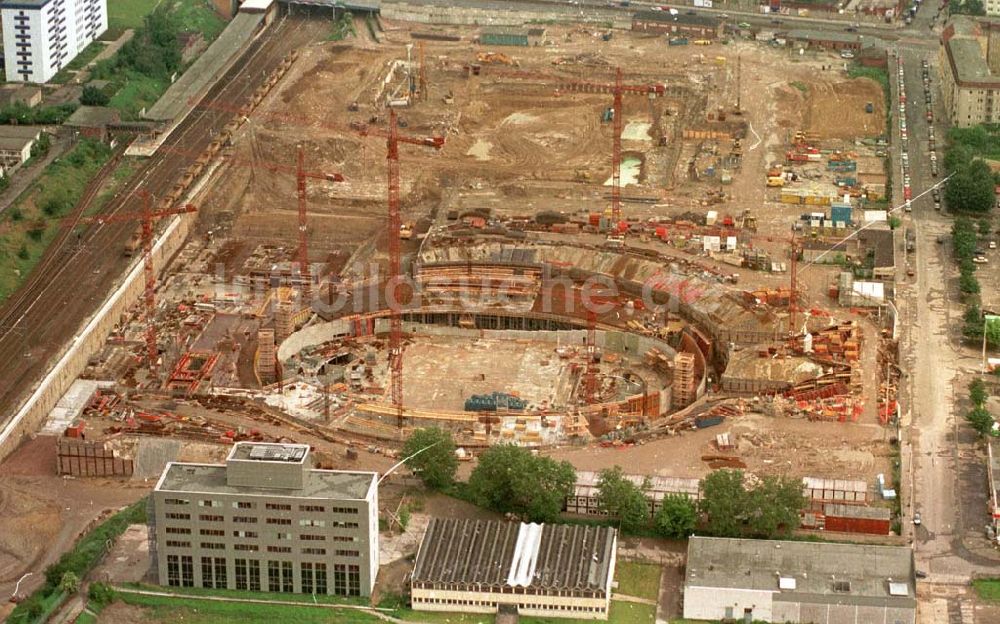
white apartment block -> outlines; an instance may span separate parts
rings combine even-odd
[[[78,54],[108,29],[107,0],[0,0],[0,18],[2,24],[6,79],[10,82],[24,82],[43,83],[48,81]]]
[[[990,17],[1000,17],[1000,0],[984,0],[984,6],[986,11],[986,15]]]

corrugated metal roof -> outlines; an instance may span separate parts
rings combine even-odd
[[[531,524],[463,519],[432,518],[422,540],[412,576],[413,583],[444,583],[476,586],[484,591],[491,587],[535,587],[540,588],[605,590],[609,584],[617,533],[613,528],[570,525]]]

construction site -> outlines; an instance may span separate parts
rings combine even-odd
[[[449,428],[465,454],[503,442],[533,447],[593,471],[619,463],[631,472],[698,479],[717,467],[876,484],[876,475],[892,473],[898,367],[893,314],[887,305],[897,246],[888,223],[851,235],[861,224],[886,220],[885,97],[875,80],[849,77],[823,56],[803,57],[748,39],[676,45],[662,33],[559,24],[496,32],[473,26],[433,26],[386,19],[355,19],[357,36],[329,42],[330,14],[286,16],[280,7],[261,29],[285,29],[297,19],[295,47],[273,59],[249,100],[219,97],[194,102],[191,114],[212,114],[218,125],[199,146],[144,136],[144,148],[173,163],[176,176],[106,222],[123,222],[121,239],[107,250],[132,266],[137,280],[132,299],[110,316],[109,329],[35,431],[60,438],[49,452],[60,475],[138,480],[155,477],[170,460],[217,461],[239,439],[309,443],[327,467],[384,470],[414,427]]]

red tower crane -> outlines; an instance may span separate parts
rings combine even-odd
[[[584,392],[587,403],[590,404],[596,403],[598,399],[597,392],[597,369],[596,360],[597,356],[596,345],[596,317],[593,310],[588,310],[588,316],[586,354],[586,362]]]
[[[156,280],[152,258],[154,223],[159,219],[170,216],[195,212],[196,208],[189,204],[179,207],[153,211],[150,193],[141,190],[139,194],[142,200],[142,212],[138,214],[130,213],[91,218],[87,220],[101,224],[141,220],[141,241],[143,250],[145,281],[144,295],[146,328],[145,335],[148,363],[151,370],[155,370],[157,364],[158,352],[155,319],[155,292]]]
[[[400,237],[401,224],[400,207],[400,187],[399,144],[403,143],[439,149],[444,145],[445,137],[412,137],[399,134],[395,109],[390,109],[388,132],[375,131],[367,127],[360,131],[363,136],[374,135],[386,137],[388,180],[388,221],[387,225],[389,260],[388,273],[386,283],[386,298],[390,311],[390,334],[389,347],[390,369],[390,397],[397,415],[397,426],[402,429],[404,422],[402,404],[403,393],[402,384],[402,334],[400,301],[397,293],[401,280]]]
[[[623,94],[664,95],[666,86],[662,84],[634,85],[623,85],[623,75],[620,67],[616,68],[615,81],[610,83],[576,82],[564,84],[560,88],[567,90],[613,94],[613,120],[612,181],[612,221],[616,228],[621,220],[621,137],[623,129]]]
[[[299,263],[303,283],[302,295],[307,305],[311,292],[311,271],[308,261],[307,232],[307,179],[341,182],[346,180],[341,173],[331,172],[319,172],[306,170],[304,166],[304,150],[299,146],[297,156],[297,163],[295,167],[269,162],[262,162],[254,160],[237,158],[230,155],[220,155],[219,159],[226,164],[251,168],[258,168],[277,173],[294,174],[296,178],[298,210],[298,247],[296,256]],[[197,159],[200,153],[164,146],[160,150]]]
[[[299,237],[298,258],[303,286],[302,289],[303,303],[308,306],[312,292],[311,271],[308,258],[307,227],[307,207],[306,184],[307,178],[319,179],[337,182],[343,181],[344,177],[339,173],[332,173],[324,174],[305,171],[304,165],[304,151],[299,145],[296,171],[298,210],[298,221]],[[280,171],[278,167],[269,167],[273,170]]]

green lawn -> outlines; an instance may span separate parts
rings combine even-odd
[[[105,42],[99,40],[93,42],[73,59],[52,78],[50,82],[58,84],[63,84],[69,81],[75,73],[92,61],[107,45]]]
[[[616,571],[618,586],[617,593],[657,601],[660,586],[661,566],[656,564],[625,562],[619,562]]]
[[[129,28],[137,28],[143,24],[144,17],[155,9],[163,0],[108,0],[108,7],[109,35],[108,39],[116,39],[125,30]]]
[[[123,119],[130,120],[138,119],[140,111],[153,105],[166,90],[169,85],[166,80],[155,79],[133,71],[128,71],[123,85],[110,99],[109,106],[120,111]]]
[[[314,597],[310,595],[286,593],[253,592],[222,589],[215,589],[167,587],[137,583],[125,583],[120,586],[156,592],[168,592],[174,594],[182,594],[193,597],[208,596],[226,597],[236,599],[269,600],[292,602],[315,602],[325,604],[333,604],[365,606],[369,604],[368,598],[325,595],[318,595]]]
[[[977,579],[973,581],[973,586],[980,599],[991,602],[1000,602],[1000,578],[988,578],[984,579]]]
[[[144,608],[144,622],[157,622],[172,623],[182,621],[189,624],[271,624],[278,622],[294,622],[298,624],[327,624],[334,621],[340,624],[372,624],[384,621],[374,615],[351,609],[334,609],[319,607],[228,602],[220,602],[194,598],[179,598],[141,595],[118,592],[116,597],[127,604]]]
[[[175,14],[179,17],[182,30],[199,31],[204,35],[206,41],[211,42],[221,33],[227,23],[219,14],[215,12],[208,0],[173,0]]]

